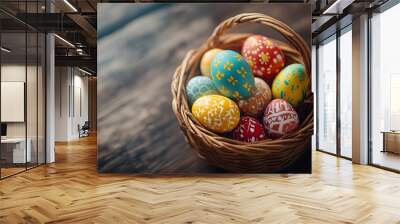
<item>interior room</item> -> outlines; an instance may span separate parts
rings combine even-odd
[[[367,88],[367,96],[368,112],[366,116],[368,121],[367,138],[370,143],[368,147],[369,152],[366,159],[370,165],[396,171],[399,170],[400,159],[398,151],[398,102],[393,96],[397,94],[398,88],[398,81],[396,75],[396,66],[394,66],[394,55],[397,50],[397,44],[392,43],[399,34],[390,28],[399,15],[400,6],[396,5],[386,10],[382,10],[370,12],[369,27],[369,40],[366,54],[370,55],[367,62],[369,67],[367,69],[369,80],[363,88]],[[338,30],[332,31],[327,30],[321,34],[322,38],[313,39],[315,45],[313,49],[315,53],[317,70],[317,102],[318,107],[316,129],[317,133],[316,146],[317,150],[351,160],[353,155],[352,148],[352,110],[354,95],[352,95],[353,82],[360,82],[360,79],[351,76],[353,70],[351,61],[354,56],[352,52],[354,40],[352,36],[352,23],[344,16]]]
[[[116,88],[105,74],[114,74],[113,66],[123,67],[117,64],[109,65],[110,70],[101,70],[97,63],[109,63],[109,54],[97,55],[97,48],[113,41],[110,34],[116,35],[116,41],[126,41],[120,34],[151,14],[160,15],[163,2],[152,6],[149,1],[85,0],[1,0],[0,5],[0,116],[1,133],[0,156],[0,223],[248,223],[400,223],[400,139],[400,73],[397,54],[400,50],[398,24],[400,20],[400,3],[396,0],[335,0],[245,1],[265,7],[264,3],[308,4],[312,10],[310,39],[311,55],[311,81],[313,108],[312,165],[310,174],[285,173],[265,174],[150,175],[125,172],[102,173],[99,167],[99,143],[108,139],[127,139],[136,129],[124,125],[127,121],[124,117],[112,116],[113,111],[133,116],[137,126],[143,125],[140,119],[144,114],[132,114],[132,110],[124,110],[123,105],[144,102],[140,97],[145,95],[133,95],[127,100],[117,95],[107,94],[110,104],[97,105],[97,100],[107,89]],[[137,141],[132,141],[125,149],[120,141],[112,141],[111,147],[127,150],[124,155],[130,156],[129,147],[144,149],[153,141],[139,132]],[[98,23],[99,4],[109,4],[109,23]],[[111,13],[114,4],[141,4],[145,10],[121,10]],[[170,123],[160,123],[161,129],[171,135],[180,135],[178,120],[174,118],[173,129],[166,128]],[[182,133],[182,142],[177,146],[166,141],[157,143],[166,148],[188,145]],[[142,81],[118,72],[118,82]],[[196,30],[196,24],[205,27],[211,21],[200,20],[191,27],[178,28]],[[184,61],[187,46],[173,55]],[[173,116],[172,99],[164,116]],[[112,160],[130,167],[125,158],[119,157]],[[174,74],[158,70],[169,81],[173,79]],[[122,132],[104,131],[110,126],[117,126]],[[110,162],[108,151],[103,151],[104,162]],[[197,169],[196,164],[189,161],[182,164]],[[158,80],[153,83],[158,88],[166,87]],[[160,26],[172,26],[159,19]],[[165,46],[173,45],[171,40],[165,39]],[[170,82],[164,92],[171,92]],[[127,95],[131,94],[130,90],[120,91]],[[153,107],[145,113],[155,113]],[[221,171],[220,166],[211,170]],[[171,63],[175,69],[179,63]],[[160,136],[154,131],[154,139]],[[167,6],[173,8],[178,2]],[[182,35],[179,40],[188,38]],[[162,59],[171,60],[172,56]]]
[[[1,143],[1,178],[9,176],[35,167],[45,163],[45,76],[44,72],[45,60],[45,35],[32,27],[26,27],[21,23],[15,22],[15,30],[6,31],[2,29],[1,36],[1,110],[1,134],[2,138]],[[2,20],[7,20],[11,18],[5,14],[1,14]]]

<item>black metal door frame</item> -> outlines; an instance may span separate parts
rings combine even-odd
[[[0,170],[0,180],[10,177],[47,163],[47,106],[47,74],[47,42],[46,33],[41,32],[25,23],[25,74],[24,97],[25,95],[24,104],[25,136],[25,169],[7,176],[2,176],[1,167]],[[37,39],[36,42],[37,43],[36,50],[36,80],[37,78],[36,87],[36,94],[37,100],[36,104],[37,108],[36,134],[37,146],[36,158],[37,158],[35,166],[28,167],[27,162],[27,148],[28,146],[27,139],[27,80],[28,48],[28,29],[33,30],[36,34]],[[38,95],[39,88],[38,78],[39,70],[38,72],[39,60],[39,37],[39,33],[45,34],[43,43],[45,49],[42,51],[45,64],[42,70],[42,81],[44,81],[44,97],[43,101],[44,105],[44,122],[44,137],[43,135],[44,143],[44,155],[41,155],[45,158],[43,163],[39,163],[39,143],[38,139],[39,131],[39,115],[38,111],[39,105]],[[2,46],[1,36],[3,32],[0,31],[0,46]],[[2,65],[2,58],[0,52],[0,69]],[[39,8],[38,5],[39,1],[37,0],[36,2],[37,4],[36,6],[37,12]],[[27,11],[27,4],[25,4],[25,11]],[[0,145],[0,159],[1,157],[1,143]],[[1,81],[1,68],[0,70],[0,83]],[[0,92],[0,102],[1,100],[1,91]],[[1,114],[0,116],[0,124],[1,122]],[[27,3],[27,0],[24,1]],[[1,111],[1,104],[0,109]],[[47,12],[47,6],[46,9]],[[0,89],[1,90],[1,84]]]

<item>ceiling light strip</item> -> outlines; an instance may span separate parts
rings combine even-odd
[[[10,53],[12,51],[6,48],[2,47],[0,48],[2,52],[3,51],[7,53]]]
[[[60,36],[56,34],[53,35],[68,45],[73,48],[76,48],[75,45],[65,39]]]
[[[78,12],[78,10],[67,0],[63,0],[65,4],[67,4],[74,12]]]
[[[78,70],[79,70],[84,73],[91,76],[92,74],[93,76],[93,74],[85,70],[78,67],[77,66]]]
[[[329,14],[342,14],[344,9],[346,8],[354,2],[356,0],[337,0],[327,8],[322,14],[326,15]]]

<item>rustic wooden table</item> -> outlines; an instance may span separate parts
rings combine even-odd
[[[311,12],[310,8],[291,4],[290,8],[283,5],[236,4],[100,4],[98,16],[99,37],[98,42],[98,171],[103,172],[182,174],[215,173],[225,172],[223,170],[209,166],[206,162],[199,158],[186,142],[179,128],[171,107],[170,83],[174,71],[188,50],[199,46],[204,42],[218,23],[231,16],[246,12],[261,12],[274,17],[288,24],[310,43],[310,36]],[[279,39],[283,38],[275,32],[260,25],[246,25],[231,31],[236,32],[253,32]],[[307,152],[296,164],[282,172],[309,172],[311,153]]]

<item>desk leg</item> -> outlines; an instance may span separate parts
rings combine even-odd
[[[380,152],[386,152],[386,135],[387,134],[383,133],[383,150]]]

